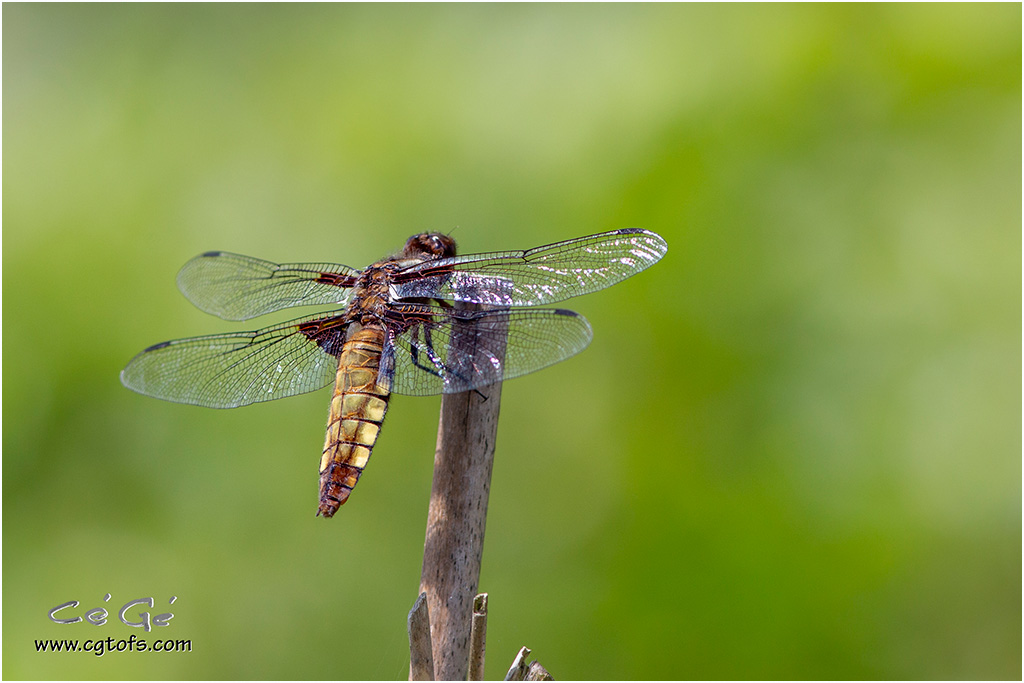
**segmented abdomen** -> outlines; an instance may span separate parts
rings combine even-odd
[[[384,331],[381,327],[369,326],[358,330],[344,343],[340,356],[334,391],[330,406],[325,444],[320,467],[320,502],[318,514],[330,518],[348,498],[369,458],[387,410],[389,391],[377,386],[379,366],[384,340]]]

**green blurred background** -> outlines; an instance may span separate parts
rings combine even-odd
[[[136,352],[158,340],[256,327],[227,323],[195,310],[174,288],[176,270],[197,252],[224,249],[279,261],[332,261],[360,267],[396,249],[417,230],[451,231],[464,252],[523,248],[620,227],[644,227],[662,234],[671,246],[664,261],[631,281],[567,304],[590,318],[596,339],[580,357],[505,385],[481,585],[491,596],[487,677],[499,679],[523,644],[558,678],[1021,678],[1021,5],[802,6],[576,5],[64,6],[3,6],[3,552],[4,678],[399,679],[407,675],[406,613],[417,595],[439,399],[396,397],[372,463],[350,502],[333,521],[313,518],[328,391],[227,412],[175,405],[135,395],[119,385],[118,371]],[[145,635],[120,623],[56,625],[48,609],[74,599],[85,609],[153,596],[158,613],[176,595],[172,625]],[[41,654],[32,643],[38,638],[127,638],[190,638],[191,654]]]

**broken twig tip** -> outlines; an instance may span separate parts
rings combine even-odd
[[[426,593],[421,592],[408,615],[408,628],[410,647],[410,666],[409,681],[424,681],[435,680],[430,632],[429,609]]]

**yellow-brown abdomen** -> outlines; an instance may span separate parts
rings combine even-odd
[[[379,364],[384,342],[384,331],[381,327],[367,326],[357,331],[344,343],[340,356],[334,391],[330,406],[325,444],[320,467],[320,502],[318,514],[330,518],[348,498],[369,458],[376,440],[388,406],[389,391],[377,385]]]

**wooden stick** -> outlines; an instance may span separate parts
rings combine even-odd
[[[483,555],[483,533],[487,519],[487,499],[490,494],[490,473],[494,465],[499,413],[502,395],[501,370],[504,366],[507,319],[501,315],[476,314],[468,310],[452,336],[446,358],[447,370],[453,378],[485,376],[496,382],[469,392],[443,394],[441,398],[441,416],[437,431],[437,449],[434,453],[434,479],[427,516],[427,537],[423,547],[423,571],[420,576],[420,591],[426,593],[430,609],[430,630],[434,656],[434,676],[441,681],[466,681],[469,667],[469,637],[473,611],[473,599],[480,584],[480,561]]]
[[[429,607],[436,680],[467,680],[469,648],[473,600],[478,588],[500,397],[500,384],[481,389],[487,400],[472,392],[444,395],[442,404],[432,492],[429,509],[420,590],[426,593]]]
[[[468,681],[484,681],[484,675],[486,640],[487,611],[488,593],[481,593],[474,598],[470,642],[469,668]]]
[[[409,613],[408,618],[408,629],[410,645],[410,681],[427,681],[434,680],[434,672],[431,645],[429,617],[429,609],[425,593],[421,593]]]
[[[426,593],[429,608],[435,678],[439,680],[467,680],[469,664],[469,647],[473,602],[478,589],[490,485],[500,405],[501,370],[503,366],[507,320],[500,316],[475,316],[468,312],[450,341],[447,358],[448,370],[453,377],[488,376],[494,378],[495,383],[467,392],[443,395],[425,542],[420,591]]]

